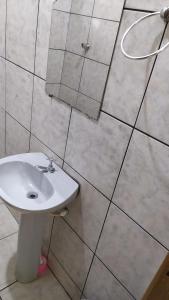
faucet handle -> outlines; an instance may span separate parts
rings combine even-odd
[[[49,160],[49,164],[48,168],[49,172],[53,173],[54,171],[55,173],[55,167],[53,165],[54,159],[52,158],[46,158]]]

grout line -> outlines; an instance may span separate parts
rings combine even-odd
[[[0,288],[0,292],[1,292],[10,287],[16,283],[17,283],[17,280],[14,281],[10,284],[9,284],[5,287],[1,289]]]
[[[67,26],[67,30],[65,44],[65,50],[63,50],[64,52],[62,67],[61,75],[59,84],[60,84],[58,96],[59,98],[60,94],[61,85],[63,78],[63,74],[65,61],[66,55],[66,48],[68,40],[68,35],[70,26],[70,22],[71,16],[69,12],[68,15],[69,13],[69,18]],[[49,50],[51,49],[50,46],[50,37],[49,40]],[[51,18],[51,27],[52,25],[52,21],[53,21]],[[71,2],[71,6],[70,10],[72,8],[72,4]],[[52,18],[53,16],[53,9],[52,11]],[[51,31],[50,34],[51,36]],[[52,30],[52,27],[51,28]]]
[[[135,125],[132,125],[115,116],[109,113],[108,112],[101,109],[101,112],[109,116],[110,117],[111,117],[116,120],[130,127],[131,128],[135,127],[133,126]]]
[[[72,112],[73,110],[71,106],[70,115],[68,127],[66,139],[65,148],[63,157],[63,161],[62,168],[64,163],[64,162],[66,154],[67,147],[69,135],[70,129],[70,125],[72,116]]]
[[[75,55],[79,57],[87,59],[94,62],[102,64],[102,65],[110,67],[108,66],[110,66],[110,62],[109,64],[104,63],[104,62],[94,59],[85,55],[85,54],[83,55],[79,53],[74,53],[76,52],[71,51],[68,49],[51,48],[50,48],[49,49],[49,50],[60,51],[71,54]],[[60,83],[62,84],[62,80]],[[54,84],[56,84],[55,82]]]
[[[50,232],[49,242],[47,252],[47,260],[48,258],[51,246],[52,239],[53,229],[55,221],[55,217],[53,217],[52,224]]]
[[[133,135],[134,129],[136,125],[139,114],[144,100],[145,95],[147,91],[151,77],[152,74],[154,69],[157,58],[157,55],[154,60],[154,62],[150,73],[148,82],[147,83],[146,87],[139,110],[138,111],[134,125],[134,127],[132,130],[128,143],[124,156],[122,162],[119,173],[117,177],[117,178],[113,192],[111,200],[112,202],[115,192],[118,182],[124,163],[129,147],[131,140]],[[88,279],[89,275],[93,262],[94,258],[96,254],[101,237],[103,232],[104,226],[106,222],[111,205],[111,201],[110,203],[106,214],[106,216],[103,223],[98,240],[95,251],[95,253],[90,266],[88,272],[85,282],[82,292],[82,296]],[[165,33],[167,26],[168,25],[166,25],[162,35],[161,40],[159,44],[159,49],[161,45],[162,44]],[[122,14],[123,16],[124,11],[123,9]],[[140,224],[139,226],[141,227]],[[122,19],[122,16],[121,17]],[[121,23],[120,24],[121,26]]]
[[[71,300],[74,300],[72,298],[65,288],[61,282],[56,276],[52,269],[48,266],[48,268],[52,274],[54,278],[61,286],[67,295]]]
[[[64,271],[69,278],[80,292],[81,292],[81,290],[77,285],[77,284],[72,278],[68,272],[62,264],[58,259],[52,249],[50,249],[50,251],[54,257],[57,262]]]
[[[169,251],[169,248],[163,244],[153,235],[149,232],[143,227],[142,226],[140,223],[136,223],[138,222],[124,211],[126,210],[124,210],[115,203],[116,202],[111,201],[111,205],[112,204],[117,208],[131,220],[139,227],[154,240],[164,248],[165,250]]]
[[[125,286],[118,278],[117,276],[116,278],[116,276],[104,263],[97,255],[95,255],[97,258],[104,266],[112,275],[119,283],[121,286],[122,284],[122,286],[134,300],[136,300],[136,299],[131,293]]]
[[[1,58],[10,63],[11,63],[17,67],[18,67],[32,75],[35,76],[40,79],[46,82],[46,80],[40,76],[25,68],[20,65],[15,63],[16,62],[9,60],[11,59],[5,58],[2,56],[0,56],[0,58]]]
[[[30,133],[30,130],[28,129],[22,124],[13,116],[6,110],[6,114],[8,115],[13,119],[21,126],[29,133]]]
[[[35,51],[34,54],[34,71],[33,73],[35,74],[36,63],[37,47],[37,40],[38,32],[39,18],[40,2],[42,0],[38,0],[37,14],[36,29],[35,41],[34,50]],[[32,91],[32,98],[31,109],[30,126],[29,131],[30,129],[29,142],[29,147],[28,151],[30,152],[31,135],[32,124],[33,108],[34,92],[35,81],[35,77],[33,75]]]
[[[154,140],[164,145],[165,146],[169,147],[169,144],[157,138],[146,132],[145,132],[142,130],[136,127],[134,128],[136,132],[137,131],[148,137],[149,137]]]
[[[34,54],[35,52],[34,59],[34,72],[33,72],[35,75],[36,62],[37,48],[37,42],[38,32],[39,20],[40,6],[40,1],[42,0],[38,0],[37,14],[36,27],[35,41],[34,50],[35,51]]]
[[[62,158],[56,153],[48,146],[42,141],[33,133],[31,131],[31,135],[35,138],[43,145],[50,150],[53,154],[57,156],[58,158],[59,159],[63,161],[63,158]]]
[[[107,218],[108,213],[111,205],[111,202],[110,202],[108,207],[104,221],[100,232],[98,240],[96,246],[94,254],[90,265],[88,271],[84,284],[81,295],[81,297],[83,296],[86,284],[92,267],[95,256],[99,242],[101,237],[105,222]],[[105,94],[107,86],[109,76],[112,63],[115,51],[115,50],[117,43],[119,33],[121,25],[122,18],[124,13],[124,8],[125,2],[124,0],[123,10],[122,8],[121,18],[117,32],[116,38],[111,59],[110,66],[108,73],[106,82],[105,87],[103,93],[102,103],[100,109],[102,109],[103,101]]]
[[[53,8],[54,11],[62,12],[67,14],[79,16],[88,18],[97,19],[101,20],[106,21],[117,23],[119,23],[119,20],[115,20],[109,19],[98,17],[93,16],[94,6],[93,7],[91,15],[86,15],[79,13],[71,12],[71,8],[70,11],[66,11],[58,9]]]
[[[87,55],[86,51],[84,51],[83,62],[81,72],[79,82],[78,89],[77,93],[78,92],[76,100],[76,105],[74,107],[76,108],[78,100],[79,94],[81,91],[80,89],[82,80],[83,74],[85,63],[87,58],[86,57],[86,53]],[[87,37],[87,43],[89,42],[90,34],[91,33],[92,21],[93,11],[94,13],[95,0],[94,0],[91,14],[89,22],[89,29]]]
[[[16,231],[12,233],[7,235],[7,236],[0,238],[0,242],[1,241],[12,236],[19,233],[17,232],[19,231]]]
[[[66,219],[66,218],[63,217],[63,220],[72,231],[81,241],[81,243],[82,241],[84,245],[87,246],[87,247],[94,255],[94,249],[93,251],[90,247],[85,241],[77,232]]]
[[[67,165],[74,171],[82,178],[90,185],[97,191],[106,199],[110,202],[112,200],[110,199],[101,191],[90,182],[89,181],[88,179],[87,179],[82,175],[75,169],[69,164],[71,163],[69,163],[65,160],[64,159],[64,163]],[[66,174],[70,174],[66,171],[64,171],[68,173]]]
[[[83,95],[94,101],[95,101],[95,102],[100,104],[100,100],[99,102],[98,100],[91,97],[87,95],[80,91],[80,93],[78,90],[74,89],[66,84],[62,82],[60,84],[54,83],[46,83],[49,84],[54,85],[58,85],[62,86],[61,85],[65,87],[70,89],[70,90]],[[64,102],[65,103],[69,106],[71,106],[71,105],[64,100],[63,101],[60,97],[60,95],[58,96],[53,96],[53,99],[57,99]],[[73,105],[72,108],[76,108],[77,107],[73,107]],[[48,96],[50,97],[49,94]]]
[[[110,74],[111,70],[111,68],[113,60],[115,53],[118,40],[120,29],[121,28],[122,20],[124,12],[124,7],[123,5],[123,9],[121,14],[121,18],[119,22],[119,25],[117,30],[116,37],[114,45],[112,54],[111,58],[108,72],[104,88],[102,97],[101,101],[100,112],[101,113],[103,105],[104,100],[107,87]],[[125,2],[126,0],[124,1],[124,5],[125,5]]]
[[[150,10],[146,10],[142,9],[132,8],[126,6],[125,8],[124,6],[124,10],[129,11],[133,11],[142,12],[149,13],[153,13],[156,11]]]
[[[135,128],[136,124],[140,111],[143,101],[142,101],[138,114],[136,120],[134,127],[133,127],[130,125],[115,117],[110,115],[110,116],[133,128],[132,133],[130,137],[128,146],[126,150],[126,155],[132,136],[132,135],[135,129],[141,132],[144,133],[140,130],[136,128]],[[10,62],[24,70],[41,79],[45,81],[44,79],[33,73],[27,70],[11,61],[5,58],[5,60]],[[83,178],[91,185],[97,190],[97,188],[95,187],[88,181],[75,170],[79,175]],[[143,228],[138,224],[129,216],[124,212],[127,216],[131,219],[146,232],[145,229]],[[6,113],[8,114],[14,119],[23,127],[28,131],[30,130],[28,130],[7,112]],[[109,202],[109,207],[106,216],[107,217],[109,209],[112,203],[115,205],[113,202]],[[98,190],[108,201],[110,201],[104,194]],[[69,128],[70,126],[72,110],[71,112],[69,122]],[[34,135],[38,140],[48,148],[50,148],[47,146],[42,142]],[[67,140],[68,140],[69,130],[68,128]],[[123,161],[121,166],[121,170],[122,169],[124,161]],[[154,237],[150,235],[151,234],[147,232],[153,239],[155,239]],[[149,79],[151,78],[151,75],[153,71],[152,69]],[[65,152],[66,154],[66,149],[67,143],[66,141]],[[62,159],[65,163],[69,165],[65,160]],[[113,53],[114,55],[115,48],[115,44],[114,47]],[[109,115],[109,114],[103,111],[102,112],[104,113],[108,115]],[[120,281],[119,281],[124,288],[126,289]],[[118,280],[114,275],[113,273],[111,274]],[[87,281],[88,277],[87,275],[86,281],[85,284]],[[155,65],[156,59],[155,61],[153,66]],[[96,252],[95,250],[95,254],[97,258]],[[92,261],[91,265],[92,267],[93,259]],[[107,267],[106,265],[105,267],[110,271]],[[160,141],[155,138],[156,140],[160,142]],[[11,284],[11,285],[15,283],[16,281]],[[65,153],[64,155],[64,159],[65,159]],[[120,176],[120,171],[119,173],[119,178]],[[51,237],[52,235],[52,230],[51,232]],[[99,243],[99,239],[98,241],[97,245]],[[150,136],[149,135],[145,133],[146,135]],[[103,228],[105,223],[104,221]],[[129,10],[128,8],[125,10]],[[118,37],[118,33],[117,31],[117,35]],[[116,40],[117,42],[117,38],[116,36]],[[15,234],[14,232],[12,235]],[[52,150],[51,150],[52,152],[54,151]],[[157,242],[159,241],[157,240],[156,240]],[[4,290],[6,288],[5,286]],[[148,83],[149,85],[149,80]],[[148,84],[147,87],[148,89]],[[166,145],[168,146],[167,143]],[[124,159],[125,161],[125,156]],[[71,166],[70,167],[73,169]],[[116,184],[115,187],[116,189]],[[112,198],[113,200],[113,195]],[[116,206],[118,207],[117,204]],[[119,209],[122,211],[120,208]],[[74,232],[77,234],[75,231]],[[89,246],[88,247],[90,250]],[[92,249],[91,251],[93,252]],[[98,259],[100,260],[99,257]],[[102,263],[104,264],[103,261]],[[131,8],[130,10],[132,10]],[[118,180],[117,178],[117,182]],[[120,29],[120,26],[119,27]],[[35,70],[34,71],[35,73]],[[6,80],[5,81],[6,83]],[[146,90],[147,92],[147,89]],[[144,95],[145,97],[145,94]],[[144,101],[144,98],[143,99]],[[6,134],[5,135],[6,137]],[[113,194],[114,196],[114,193]],[[106,219],[105,220],[106,222]],[[102,232],[101,233],[102,235]],[[101,235],[100,236],[101,238]],[[89,273],[88,274],[89,276]],[[85,288],[85,285],[84,286]]]
[[[4,152],[5,156],[7,152],[7,128],[6,123],[7,125],[6,112],[6,92],[7,88],[6,79],[6,60],[7,44],[7,19],[8,5],[7,1],[9,0],[6,0],[6,8],[5,23],[5,95],[4,93],[5,100],[4,98],[5,104],[5,129],[4,128],[5,134],[5,138],[4,143],[5,141],[5,148],[4,146],[5,154]]]

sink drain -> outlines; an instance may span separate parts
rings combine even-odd
[[[28,192],[27,194],[27,198],[31,199],[35,199],[38,198],[38,193],[34,192]]]

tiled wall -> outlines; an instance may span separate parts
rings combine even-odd
[[[125,29],[132,21],[145,14],[144,10],[153,11],[169,4],[169,0],[127,0],[125,4],[122,0],[74,0],[72,4],[75,9],[87,9],[88,5],[95,4],[94,10],[97,18],[116,21],[119,27],[100,119],[94,122],[84,115],[65,104],[50,98],[45,93],[45,83],[49,37],[52,0],[6,0],[0,0],[0,151],[1,155],[32,151],[42,151],[50,156],[54,156],[58,164],[81,184],[81,191],[77,200],[70,205],[70,214],[64,219],[47,218],[44,251],[49,254],[49,266],[73,300],[78,300],[83,295],[90,300],[140,300],[167,252],[169,247],[169,104],[169,66],[168,62],[169,48],[157,57],[143,61],[130,61],[123,57],[119,47],[121,36]],[[128,40],[128,48],[135,54],[144,54],[158,47],[162,40],[166,41],[169,34],[168,27],[163,37],[164,29],[163,21],[157,16],[142,23]],[[60,9],[70,8],[71,0],[60,0]]]

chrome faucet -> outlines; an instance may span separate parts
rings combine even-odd
[[[53,162],[54,160],[50,158],[48,158],[49,162],[49,163],[48,167],[42,166],[37,166],[38,169],[43,173],[48,173],[46,172],[53,173],[55,172],[55,167],[54,169]]]

